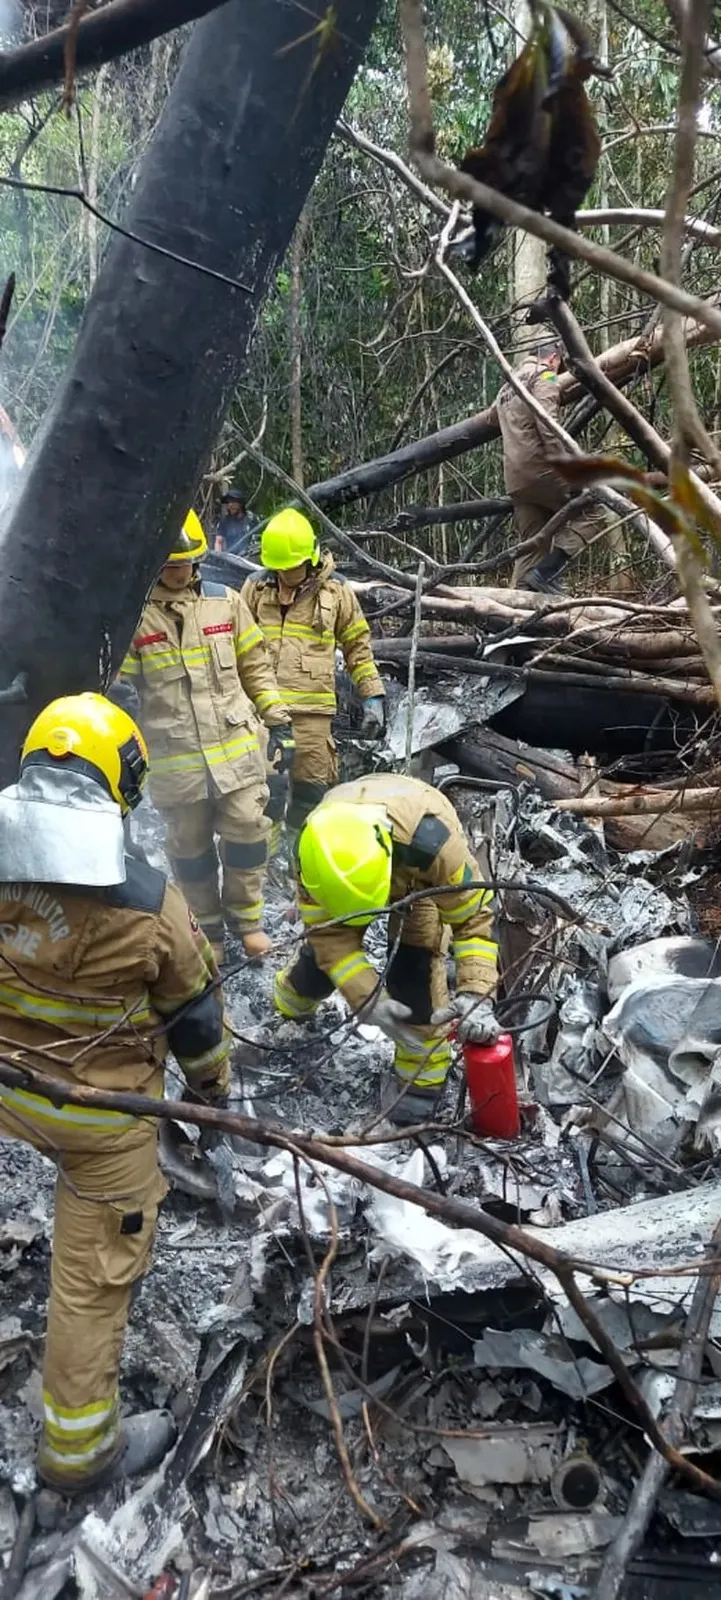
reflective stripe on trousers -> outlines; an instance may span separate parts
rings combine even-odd
[[[82,1487],[113,1459],[120,1448],[118,1374],[132,1286],[148,1270],[154,1237],[158,1204],[167,1187],[157,1164],[157,1129],[151,1122],[84,1107],[55,1107],[41,1097],[9,1089],[0,1098],[0,1133],[32,1144],[44,1154],[53,1154],[58,1164],[50,1291],[43,1368],[43,1431],[39,1452],[39,1473],[57,1487]],[[145,1088],[153,1097],[162,1095],[162,1073],[158,1069]]]
[[[394,1068],[399,1077],[405,1080],[412,1080],[419,1088],[443,1086],[451,1065],[451,1049],[447,1040],[434,1038],[424,1039],[419,1036],[418,1046],[396,1045],[394,1059]]]

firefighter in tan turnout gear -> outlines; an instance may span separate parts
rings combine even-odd
[[[124,856],[123,814],[139,800],[148,757],[142,736],[128,714],[97,694],[84,694],[55,701],[34,721],[23,748],[19,781],[0,795],[0,1030],[16,1058],[75,1084],[163,1097],[163,1062],[169,1045],[194,1093],[221,1104],[229,1086],[229,1054],[211,949],[178,889],[147,864]],[[68,1493],[93,1488],[156,1465],[174,1440],[175,1428],[170,1414],[158,1411],[121,1420],[117,1377],[133,1285],[149,1268],[159,1202],[168,1188],[158,1168],[156,1122],[96,1108],[53,1104],[40,1093],[0,1086],[0,1134],[25,1140],[57,1163],[57,1181],[50,1298],[45,1342],[39,1472],[44,1481]]]
[[[515,526],[519,541],[531,543],[527,554],[516,559],[511,580],[513,587],[552,592],[560,589],[560,579],[571,558],[582,550],[604,528],[605,518],[602,509],[583,505],[555,535],[545,532],[550,519],[572,498],[569,487],[548,464],[549,458],[567,453],[563,443],[538,417],[510,384],[503,385],[490,412],[502,435],[505,485],[513,503]],[[522,363],[516,375],[552,419],[560,420],[560,396],[558,376],[562,361],[562,347],[550,340],[538,346],[538,353]]]
[[[368,624],[353,592],[335,571],[332,555],[322,552],[309,519],[296,510],[288,507],[269,519],[261,538],[261,562],[268,574],[247,579],[241,593],[267,641],[281,693],[291,712],[295,747],[291,770],[291,792],[287,820],[289,828],[296,831],[338,776],[337,756],[331,726],[336,707],[335,678],[335,647],[342,649],[347,669],[364,705],[363,734],[380,737],[384,728],[384,688],[373,657]]]
[[[308,1017],[336,987],[363,1021],[375,1023],[396,1045],[389,1116],[399,1124],[424,1121],[434,1110],[451,1063],[447,1024],[456,1018],[458,1038],[492,1042],[499,1034],[489,997],[495,987],[497,948],[492,935],[491,892],[472,885],[482,876],[468,848],[462,825],[452,805],[441,793],[417,779],[393,775],[374,775],[333,788],[309,817],[299,835],[297,850],[298,906],[308,936],[296,957],[275,978],[274,1003],[284,1016],[298,1020]],[[384,986],[363,948],[363,931],[380,909],[418,889],[439,890],[388,919],[388,951],[391,958]],[[456,997],[449,1007],[444,956],[446,930],[450,930],[456,973]],[[337,917],[352,917],[352,921],[319,932],[319,924]]]
[[[175,875],[210,942],[217,961],[223,961],[224,926],[241,937],[248,956],[267,954],[271,942],[263,930],[263,881],[270,822],[264,811],[269,797],[257,717],[268,727],[268,762],[285,771],[294,750],[290,714],[280,695],[263,637],[239,594],[199,577],[197,567],[208,546],[195,512],[190,512],[174,550],[162,568],[121,669],[121,681],[132,684],[139,694],[139,718],[150,750],[150,794],[166,822],[169,853]],[[215,833],[219,834],[223,890],[219,892]]]

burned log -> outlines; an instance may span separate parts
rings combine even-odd
[[[586,774],[543,748],[513,739],[498,731],[496,718],[493,726],[485,726],[478,733],[447,741],[440,749],[441,756],[457,763],[463,772],[499,784],[516,788],[528,783],[533,784],[545,798],[554,804],[577,801],[586,785]],[[660,850],[694,834],[694,822],[670,808],[673,803],[673,789],[667,793],[667,812],[657,816],[640,815],[608,816],[604,818],[605,835],[610,845],[622,852],[643,848]],[[612,800],[629,792],[623,784],[601,779],[598,786],[601,795]]]
[[[326,507],[347,504],[484,445],[497,438],[499,433],[493,406],[375,460],[354,466],[332,478],[313,485],[308,492],[313,499]],[[598,356],[598,365],[618,387],[628,383],[635,374],[650,369],[664,360],[660,326],[651,337],[642,336],[624,341]],[[715,336],[706,326],[686,319],[686,343],[689,349],[716,342]],[[569,372],[560,378],[561,399],[564,404],[575,403],[583,392],[574,377]]]

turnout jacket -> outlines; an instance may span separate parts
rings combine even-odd
[[[373,657],[369,627],[354,592],[336,572],[333,557],[325,552],[304,583],[295,591],[291,603],[282,607],[275,571],[247,578],[240,593],[267,641],[278,684],[291,712],[332,717],[336,710],[335,675],[335,648],[340,646],[352,681],[362,699],[384,696],[384,688]]]
[[[380,808],[385,811],[392,836],[391,903],[418,889],[439,889],[438,897],[429,896],[436,906],[442,922],[451,928],[458,990],[486,995],[495,988],[497,948],[492,936],[492,892],[467,886],[483,876],[469,849],[463,827],[451,803],[439,792],[422,781],[402,776],[377,774],[335,787],[321,802],[317,811],[336,801]],[[363,930],[340,924],[326,931],[316,931],[318,923],[329,920],[327,911],[315,902],[299,880],[298,895],[299,911],[318,966],[344,995],[352,1009],[357,1010],[371,997],[378,984],[378,973],[363,951]]]
[[[566,449],[561,440],[545,426],[510,384],[505,384],[500,390],[491,413],[493,421],[497,422],[502,437],[505,485],[508,493],[521,495],[525,489],[528,499],[533,499],[531,491],[540,474],[549,475],[548,458],[566,454]],[[524,362],[518,371],[518,378],[551,417],[558,420],[560,408],[559,376],[541,359],[534,358]]]
[[[30,1055],[31,1064],[41,1063],[51,1075],[106,1089],[157,1093],[158,1072],[170,1046],[191,1088],[211,1096],[226,1092],[230,1082],[229,1039],[224,1029],[222,1000],[210,948],[178,889],[150,865],[126,856],[126,882],[108,889],[91,889],[52,884],[0,883],[0,1031],[5,1039],[30,1050],[53,1046],[47,1059]],[[90,1107],[54,1107],[41,1096],[0,1086],[0,1102],[8,1109],[43,1122],[50,1136],[69,1121],[92,1130],[131,1123],[131,1117]]]
[[[199,801],[213,794],[226,794],[263,780],[264,765],[260,757],[256,712],[267,726],[290,723],[290,714],[279,692],[263,637],[240,595],[222,585],[203,581],[177,593],[156,585],[141,618],[130,649],[121,667],[121,679],[132,684],[141,699],[139,716],[150,752],[150,794],[159,807]]]

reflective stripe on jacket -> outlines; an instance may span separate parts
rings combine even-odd
[[[362,699],[384,695],[384,688],[373,657],[370,630],[356,596],[344,580],[334,574],[334,560],[327,552],[285,609],[281,605],[275,572],[247,579],[240,594],[266,639],[281,692],[291,711],[332,716],[336,709],[335,674],[335,646],[342,650],[349,675]]]
[[[188,1082],[203,1093],[225,1092],[229,1083],[229,1046],[210,948],[178,889],[146,863],[126,858],[127,882],[107,890],[74,889],[67,886],[0,883],[0,1031],[9,1044],[34,1050],[52,1045],[46,1068],[51,1075],[102,1088],[144,1092],[171,1047]],[[70,1124],[97,1131],[125,1125],[130,1119],[123,1114],[86,1106],[55,1106],[41,1095],[0,1086],[0,1101],[20,1119],[35,1122],[49,1135]]]
[[[382,808],[388,817],[393,843],[390,903],[418,889],[439,889],[438,897],[431,896],[442,921],[451,928],[458,990],[486,995],[495,988],[497,951],[492,929],[492,891],[469,885],[485,876],[473,858],[461,823],[451,803],[440,792],[417,779],[389,774],[377,774],[335,787],[321,802],[318,811],[336,801]],[[340,925],[318,932],[318,923],[330,917],[308,894],[300,884],[298,897],[299,911],[319,967],[343,993],[352,1008],[358,1010],[377,988],[378,974],[362,949],[362,930]]]
[[[123,663],[120,674],[135,686],[140,698],[139,719],[149,746],[151,798],[160,806],[203,800],[211,793],[224,794],[263,780],[264,764],[260,754],[256,713],[269,726],[290,721],[290,713],[280,694],[263,637],[239,594],[218,584],[202,584],[174,593],[157,584],[139,623],[133,643]]]

